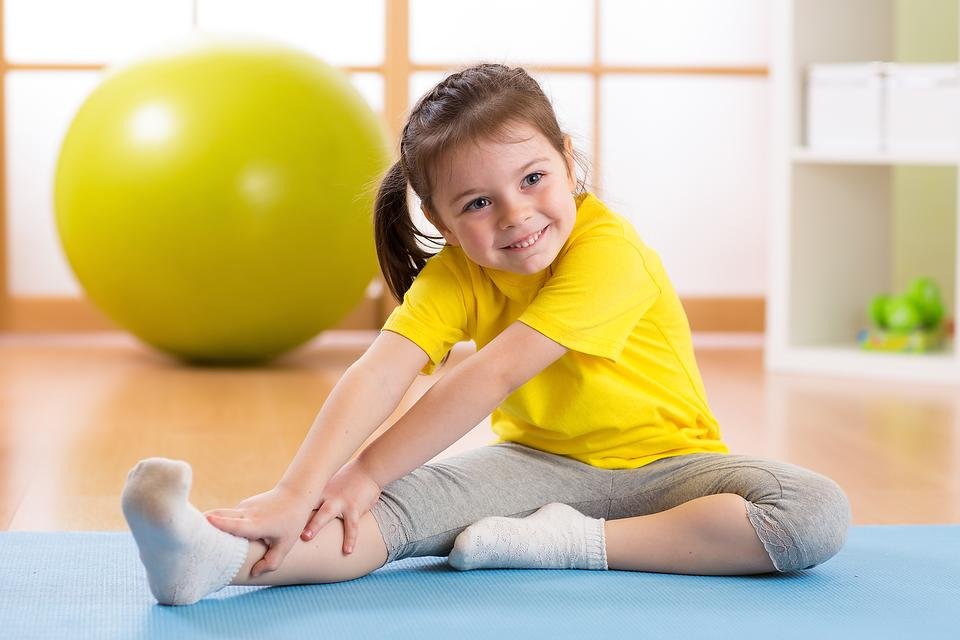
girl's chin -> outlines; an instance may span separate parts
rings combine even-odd
[[[512,264],[502,267],[501,270],[508,271],[521,275],[532,275],[541,272],[549,267],[550,263],[541,255],[537,255],[519,264]]]

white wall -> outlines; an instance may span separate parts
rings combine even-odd
[[[767,209],[767,79],[750,76],[612,74],[601,80],[600,138],[603,199],[634,222],[641,236],[661,255],[681,296],[763,296],[766,284],[764,244]],[[59,249],[52,215],[52,182],[57,150],[74,111],[99,80],[97,72],[13,71],[7,75],[7,259],[14,296],[77,296],[82,295]],[[456,66],[481,59],[516,64],[589,65],[594,51],[592,0],[498,0],[492,1],[410,0],[411,58],[416,63]],[[601,0],[601,62],[613,65],[688,66],[767,66],[768,10],[766,0]],[[6,0],[5,38],[9,62],[109,63],[135,58],[139,52],[191,30],[192,4],[187,0]],[[201,29],[259,34],[307,49],[335,65],[377,65],[383,61],[384,0],[196,0],[197,18]],[[590,158],[594,142],[593,78],[587,73],[535,73],[554,102],[562,125]],[[383,109],[383,77],[377,73],[355,74],[352,79],[377,112]],[[411,102],[441,76],[423,71],[411,77]]]

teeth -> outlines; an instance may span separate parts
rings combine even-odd
[[[539,238],[542,233],[542,230],[537,232],[533,235],[526,239],[516,244],[510,245],[510,248],[525,248],[530,246],[536,242]]]

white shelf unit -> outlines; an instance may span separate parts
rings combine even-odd
[[[960,355],[952,342],[941,352],[930,354],[891,354],[861,351],[856,344],[857,331],[868,326],[867,310],[872,296],[893,289],[893,173],[898,165],[952,166],[957,186],[960,157],[942,154],[830,153],[804,148],[804,76],[809,63],[892,61],[895,55],[896,0],[776,0],[772,57],[770,66],[772,97],[772,188],[765,357],[769,371],[960,384]],[[953,243],[954,291],[944,292],[951,305],[946,316],[956,318],[960,289],[960,264],[957,259],[960,236]],[[954,217],[958,215],[954,193]]]

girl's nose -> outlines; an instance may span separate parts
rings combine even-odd
[[[515,226],[520,226],[533,217],[532,215],[522,210],[517,209],[509,212],[503,217],[501,226],[503,230]]]

